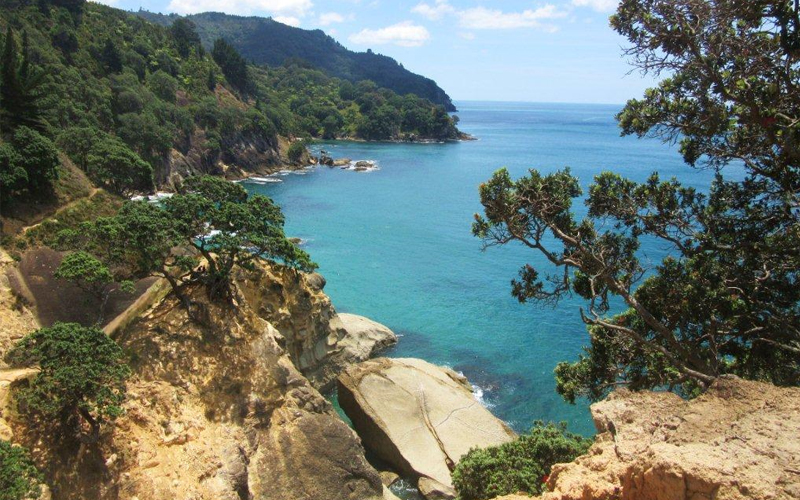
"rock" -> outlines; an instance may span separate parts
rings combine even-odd
[[[385,486],[384,485],[383,492],[384,496],[383,497],[384,500],[401,500]]]
[[[290,237],[289,236],[288,241],[298,246],[302,244],[303,242],[302,238],[296,237]]]
[[[354,168],[355,171],[366,171],[371,169],[374,167],[374,163],[369,161],[363,161],[363,160],[355,163]]]
[[[397,337],[389,328],[366,317],[345,313],[339,313],[338,318],[347,333],[336,345],[343,350],[339,357],[344,365],[351,365],[372,358],[375,354],[397,342]]]
[[[137,353],[130,363],[133,373],[128,382],[124,413],[102,435],[96,447],[76,449],[74,440],[32,431],[18,413],[5,411],[10,387],[17,381],[35,374],[35,370],[0,370],[0,425],[1,431],[15,429],[12,440],[32,450],[46,472],[54,497],[63,500],[101,499],[288,500],[397,500],[387,495],[376,470],[367,461],[359,438],[336,414],[331,405],[296,367],[294,359],[307,359],[303,349],[324,346],[317,369],[323,370],[332,355],[343,350],[335,345],[348,334],[327,297],[309,285],[303,274],[280,266],[258,265],[252,270],[237,269],[234,273],[233,293],[236,306],[212,302],[203,287],[187,287],[185,293],[204,315],[202,324],[189,319],[179,300],[171,294],[159,298],[118,329],[116,338],[123,350]],[[10,334],[0,327],[0,337]]]
[[[381,481],[384,486],[389,487],[400,479],[399,475],[393,472],[389,471],[379,471],[379,476],[380,474]]]
[[[728,376],[719,378],[704,395],[688,402],[671,393],[616,391],[605,400],[592,406],[592,412],[599,435],[589,452],[572,463],[554,466],[548,482],[549,491],[541,498],[549,500],[577,500],[600,498],[627,500],[798,499],[800,495],[800,388],[781,388]]]
[[[306,280],[309,286],[315,290],[322,291],[326,285],[326,280],[324,276],[318,273],[311,273],[306,276]]]
[[[418,481],[418,488],[420,493],[428,500],[454,500],[457,495],[453,487],[447,486],[427,477],[421,477]]]
[[[344,158],[342,159],[337,159],[333,161],[333,166],[339,167],[346,166],[350,164],[352,160],[348,158]]]
[[[333,165],[334,167],[334,160],[329,156],[327,152],[323,151],[322,151],[320,157],[318,161],[319,164],[332,167]]]
[[[360,362],[375,354],[380,349],[397,341],[396,337],[390,330],[374,322],[369,322],[372,326],[366,330],[354,327],[351,321],[346,326],[320,287],[325,281],[320,275],[298,273],[279,266],[260,266],[253,270],[240,273],[240,289],[259,316],[277,328],[283,337],[282,344],[297,368],[320,391],[325,392],[333,388],[338,374],[349,364]],[[379,327],[384,330],[379,334],[374,330]]]
[[[419,359],[391,359],[381,358],[353,366],[344,371],[338,380],[339,401],[365,445],[380,458],[407,476],[418,478],[424,476],[451,488],[450,470],[470,448],[491,446],[510,441],[515,438],[514,432],[505,424],[495,417],[474,398],[471,387],[465,378],[446,368],[438,367]]]

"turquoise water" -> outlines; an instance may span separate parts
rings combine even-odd
[[[306,247],[328,280],[327,291],[339,311],[365,315],[389,326],[402,337],[389,356],[417,357],[461,371],[483,391],[483,399],[495,414],[522,432],[535,420],[567,421],[571,430],[589,435],[594,432],[586,401],[569,406],[554,391],[553,369],[559,361],[575,359],[588,338],[578,312],[581,301],[568,299],[554,308],[519,304],[510,294],[510,281],[525,262],[544,267],[541,256],[517,245],[481,251],[481,243],[469,233],[474,212],[480,211],[477,187],[498,168],[506,166],[516,178],[532,167],[549,172],[569,165],[585,185],[601,170],[613,170],[636,180],[644,180],[654,169],[702,189],[709,184],[711,173],[687,168],[673,147],[654,141],[620,137],[614,117],[620,106],[460,102],[461,129],[478,137],[479,141],[436,145],[337,143],[317,144],[334,156],[377,161],[380,170],[364,173],[320,166],[305,173],[281,176],[282,182],[263,185],[245,184],[249,190],[269,195],[281,205],[287,217],[287,233],[307,240]],[[643,249],[648,258],[659,259],[667,249],[652,243]]]

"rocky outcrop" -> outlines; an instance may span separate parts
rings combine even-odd
[[[347,366],[367,359],[382,349],[396,343],[396,336],[388,328],[365,318],[347,314],[337,315],[328,296],[323,293],[324,278],[316,274],[306,275],[283,267],[262,267],[244,276],[240,282],[241,289],[256,313],[275,327],[281,334],[280,343],[302,374],[308,378],[315,387],[324,392],[332,388],[339,373]]]
[[[452,494],[451,469],[470,448],[495,445],[512,440],[515,436],[512,430],[488,411],[474,398],[471,387],[465,378],[449,369],[439,367],[418,359],[391,359],[381,358],[350,367],[338,378],[339,401],[367,447],[382,459],[407,476],[419,478],[420,489],[446,495],[429,498],[445,498]]]
[[[800,499],[800,388],[776,388],[768,384],[746,381],[733,377],[722,377],[715,382],[705,394],[688,402],[671,393],[616,391],[605,400],[592,406],[592,412],[599,435],[589,452],[572,463],[554,466],[547,485],[551,491],[541,498],[549,500],[629,499],[636,500]]]
[[[317,332],[318,323],[342,324],[326,297],[307,285],[305,275],[277,267],[266,266],[237,272],[233,305],[210,303],[202,289],[188,290],[204,323],[192,322],[174,297],[154,292],[137,319],[119,322],[112,335],[129,356],[133,375],[129,381],[124,413],[113,426],[105,426],[99,444],[86,447],[71,437],[29,428],[23,420],[1,420],[0,432],[30,449],[52,487],[53,499],[120,500],[124,499],[263,500],[397,500],[383,485],[377,471],[367,462],[358,436],[337,416],[330,404],[296,367],[288,350],[297,332]],[[7,398],[8,385],[33,373],[0,372],[0,407]],[[264,317],[282,318],[283,333]],[[344,326],[333,326],[331,331],[344,330]]]

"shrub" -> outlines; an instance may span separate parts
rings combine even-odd
[[[296,141],[290,145],[287,152],[287,156],[292,163],[298,163],[302,158],[306,151],[306,141]]]
[[[553,464],[569,462],[587,451],[593,440],[566,431],[566,423],[559,424],[536,422],[529,434],[520,436],[517,440],[497,446],[483,449],[473,449],[461,458],[452,475],[454,486],[459,495],[459,500],[482,500],[518,492],[524,492],[535,495],[541,494],[547,477]]]
[[[39,364],[40,371],[31,384],[18,390],[15,395],[20,411],[46,421],[55,420],[63,426],[81,428],[81,419],[91,427],[90,441],[96,441],[99,436],[99,426],[105,419],[114,419],[122,413],[121,405],[125,397],[125,383],[131,372],[124,362],[122,349],[99,329],[83,327],[74,323],[57,323],[51,327],[40,329],[19,341],[6,355],[6,361],[17,366]]]
[[[33,463],[27,450],[19,446],[15,446],[5,440],[0,440],[0,500],[24,500],[38,498],[40,494],[40,484],[42,480],[42,476]]]

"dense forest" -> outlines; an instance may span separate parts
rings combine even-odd
[[[279,68],[259,68],[249,65],[233,46],[220,39],[207,51],[191,21],[181,20],[165,28],[128,13],[102,5],[73,0],[4,2],[0,15],[2,141],[0,147],[3,205],[29,192],[41,192],[57,174],[60,153],[64,153],[99,186],[119,196],[150,191],[173,151],[196,154],[205,164],[235,163],[243,144],[259,143],[262,149],[279,150],[279,137],[361,138],[371,140],[399,140],[415,138],[452,139],[459,137],[454,121],[443,107],[410,95],[402,97],[371,82],[350,83],[293,62]]]
[[[306,30],[286,25],[269,18],[237,16],[213,12],[208,12],[185,17],[194,23],[205,46],[210,47],[216,39],[222,38],[229,42],[247,59],[261,65],[280,66],[293,59],[301,59],[312,67],[321,69],[330,75],[356,83],[363,80],[370,80],[401,95],[412,94],[428,99],[434,103],[442,105],[449,111],[456,111],[450,96],[431,79],[412,73],[392,58],[372,52],[352,52],[320,30]],[[178,19],[177,15],[162,15],[140,10],[137,14],[149,20],[168,26]]]

